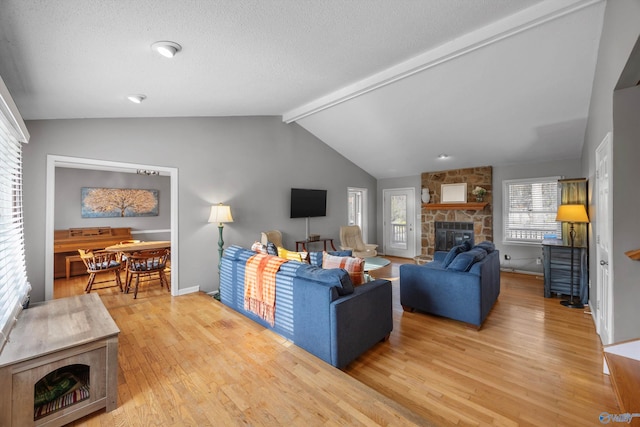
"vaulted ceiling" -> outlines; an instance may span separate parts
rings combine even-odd
[[[582,150],[605,4],[603,0],[242,0],[226,1],[180,0],[92,1],[78,0],[3,0],[0,7],[0,73],[25,119],[279,115],[288,123],[296,122],[375,177],[382,178],[418,175],[422,172],[464,167],[579,158]],[[153,53],[149,45],[163,39],[179,43],[183,49],[171,60]],[[148,97],[140,104],[132,104],[125,98],[132,93]],[[439,154],[449,154],[448,160],[437,159]]]

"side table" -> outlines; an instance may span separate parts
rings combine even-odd
[[[544,278],[544,297],[548,298],[554,294],[570,295],[571,291],[571,247],[563,244],[562,240],[558,239],[545,239],[542,243]],[[575,247],[573,254],[573,293],[583,304],[587,304],[589,299],[588,290],[588,249],[584,247]]]
[[[96,293],[47,301],[22,311],[6,345],[0,356],[0,426],[59,426],[67,424],[99,409],[106,408],[107,413],[117,407],[118,339],[119,329]],[[48,390],[36,396],[36,390]]]
[[[296,241],[296,251],[299,251],[299,247],[301,246],[303,251],[307,251],[308,252],[307,246],[306,245],[310,243],[323,242],[324,246],[324,251],[328,250],[327,249],[327,242],[329,242],[331,247],[333,251],[337,250],[334,245],[333,240],[332,238],[320,238],[318,239],[312,240],[308,240]]]

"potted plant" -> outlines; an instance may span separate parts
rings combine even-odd
[[[472,190],[472,194],[476,197],[476,201],[478,202],[482,202],[484,200],[484,196],[487,192],[488,191],[484,188],[479,186],[477,186]]]

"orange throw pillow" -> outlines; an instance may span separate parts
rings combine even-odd
[[[348,273],[354,286],[360,285],[366,282],[364,272],[364,259],[356,257],[342,257],[331,255],[324,251],[323,256],[322,269],[339,268],[345,269]]]

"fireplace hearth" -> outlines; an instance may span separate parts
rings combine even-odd
[[[449,222],[435,221],[435,251],[448,251],[453,247],[468,241],[473,247],[474,243],[474,226],[473,222]]]

